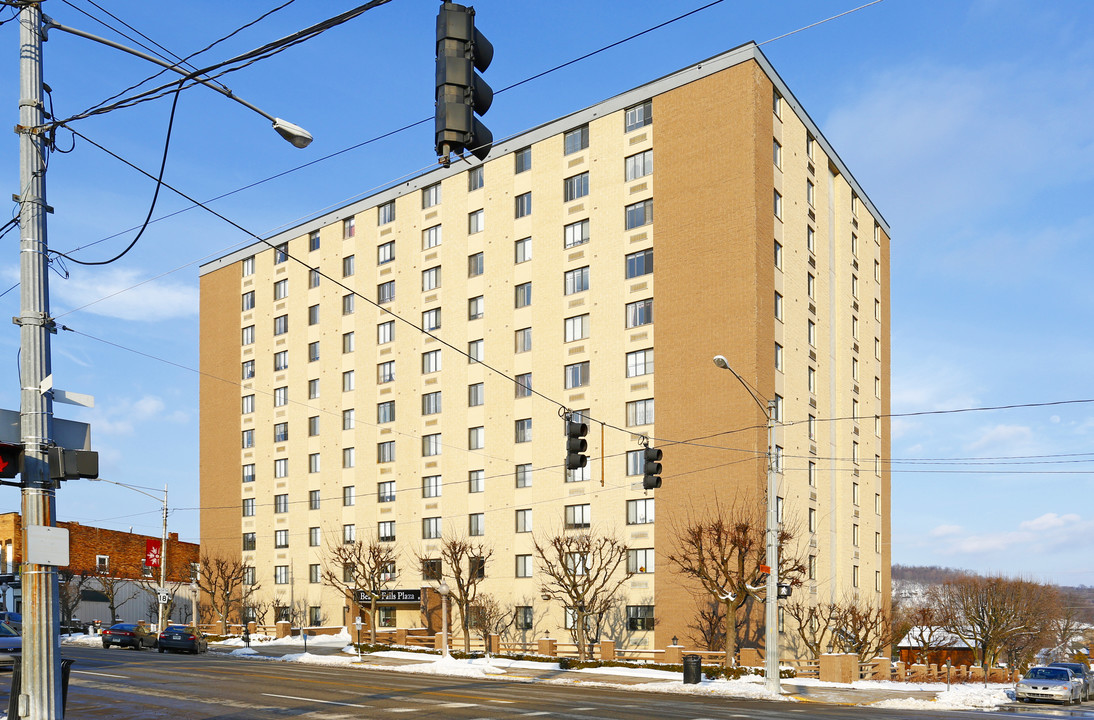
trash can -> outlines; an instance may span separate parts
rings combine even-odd
[[[701,663],[701,658],[697,655],[691,654],[683,657],[683,684],[699,684],[702,678]]]

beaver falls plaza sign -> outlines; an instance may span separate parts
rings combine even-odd
[[[421,600],[421,589],[385,589],[380,591],[377,603],[386,605],[395,604],[420,604]],[[359,589],[354,591],[356,602],[361,605],[366,605],[370,604],[371,600],[369,591]]]

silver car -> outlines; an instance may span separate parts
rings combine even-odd
[[[1059,702],[1065,704],[1082,702],[1083,680],[1075,676],[1070,669],[1057,667],[1032,667],[1015,686],[1015,697],[1018,702],[1030,702],[1040,700]]]
[[[1066,668],[1083,681],[1083,686],[1082,701],[1089,701],[1094,693],[1094,677],[1086,666],[1081,663],[1059,662],[1049,663],[1047,667],[1053,667]]]
[[[0,622],[0,666],[9,666],[14,665],[14,660],[21,657],[22,642],[20,633],[5,623]]]

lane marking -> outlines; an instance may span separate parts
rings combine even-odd
[[[290,699],[305,702],[311,702],[323,704],[358,708],[371,709],[373,706],[350,703],[323,700],[315,698],[309,698],[294,696],[282,695],[266,693],[262,693],[263,696],[285,699]]]
[[[131,679],[131,677],[127,676],[103,673],[98,673],[89,671],[77,670],[70,671],[74,674],[79,674],[113,678],[126,679]]]

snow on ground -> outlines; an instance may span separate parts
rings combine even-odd
[[[938,693],[935,699],[931,701],[911,698],[894,698],[870,704],[871,707],[894,709],[929,710],[978,710],[993,709],[1011,702],[1011,697],[1001,685],[990,685],[986,688],[982,685],[959,685]]]

